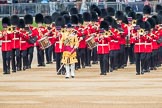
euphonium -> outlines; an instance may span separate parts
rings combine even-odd
[[[132,20],[132,26],[136,26],[136,20]]]
[[[13,32],[13,27],[9,26],[8,28],[7,26],[7,33],[9,34]]]
[[[144,29],[139,29],[138,31],[139,35],[144,35]]]

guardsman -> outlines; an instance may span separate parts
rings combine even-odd
[[[91,20],[92,24],[91,25],[91,29],[90,34],[95,36],[95,35],[99,34],[97,33],[98,31],[99,25],[98,20],[98,16],[96,12],[94,11],[91,12],[92,17]],[[96,47],[92,49],[92,64],[97,64],[98,62],[97,49],[97,47]]]
[[[84,28],[83,24],[84,20],[83,22],[83,16],[80,14],[78,14],[78,20],[79,26],[78,24],[79,27],[77,31],[78,31],[78,35],[79,45],[77,52],[80,54],[77,56],[78,63],[77,64],[77,68],[80,69],[82,65],[82,68],[85,68],[85,60],[86,54],[85,56],[86,46],[86,41],[85,43],[86,35],[85,36],[86,32],[84,34]]]
[[[28,66],[27,61],[27,44],[28,46],[27,41],[29,38],[27,31],[25,29],[25,23],[23,19],[19,19],[18,27],[19,31],[20,43],[20,62],[19,60],[20,64],[20,68],[19,66],[20,69],[26,70],[27,64]]]
[[[129,21],[129,25],[128,28],[129,26],[128,30],[129,29],[128,33],[129,31],[128,38],[130,41],[129,40],[130,46],[128,53],[129,51],[129,60],[130,64],[134,64],[135,62],[134,48],[134,43],[131,39],[131,38],[135,33],[136,35],[137,30],[135,29],[136,27],[136,19],[137,17],[135,12],[133,11],[129,13],[128,16]]]
[[[52,17],[50,16],[45,16],[44,18],[44,22],[46,25],[47,33],[46,31],[45,36],[47,36],[51,44],[51,46],[49,46],[49,47],[45,49],[46,57],[46,59],[47,63],[45,64],[52,64],[53,63],[52,60],[52,55],[54,44],[54,40],[55,42],[54,35],[55,29],[56,28],[52,27]]]
[[[137,35],[131,38],[135,39],[134,40],[135,45],[134,48],[135,55],[136,61],[136,75],[144,74],[143,70],[145,55],[145,45],[146,37],[144,35],[144,25],[145,25],[143,21],[141,20],[137,20],[137,25],[141,26],[140,27],[137,31]]]
[[[85,25],[83,30],[82,33],[83,34],[81,38],[79,39],[80,43],[79,44],[79,48],[82,48],[80,47],[84,48],[85,46],[85,65],[87,66],[91,66],[91,49],[88,48],[86,44],[86,38],[87,40],[90,36],[89,32],[90,26],[89,28],[91,19],[91,14],[88,12],[84,12],[83,15],[84,25]]]
[[[149,5],[145,5],[143,8],[143,12],[144,16],[143,17],[143,21],[147,21],[148,18],[150,18],[151,11],[151,7]]]
[[[20,67],[20,61],[19,63],[20,55],[20,38],[18,34],[17,25],[18,25],[19,17],[16,15],[12,15],[11,18],[11,23],[13,31],[12,32],[13,37],[12,42],[12,71],[15,72],[17,71],[15,70],[20,71],[21,71],[19,67]]]
[[[27,65],[26,69],[30,69],[31,67],[31,66],[33,59],[34,45],[35,41],[36,42],[37,38],[37,31],[36,27],[34,27],[32,26],[33,22],[33,18],[32,15],[28,14],[24,16],[25,28],[26,31],[28,35],[29,39],[28,41],[27,39],[27,59],[26,63],[27,61]],[[30,41],[30,40],[34,40],[34,41]]]
[[[64,64],[65,64],[66,74],[65,78],[67,79],[71,77],[74,78],[75,76],[75,63],[77,62],[76,53],[76,48],[78,48],[78,44],[77,31],[72,28],[67,28],[69,30],[67,30],[69,33],[63,35],[60,41],[60,46],[59,46],[61,49],[62,45],[64,45],[64,49],[61,62]],[[68,27],[69,27],[70,24],[68,24]]]
[[[4,17],[3,19],[2,17],[2,25],[3,29],[4,30],[0,31],[0,40],[2,40],[2,44],[1,48],[2,52],[3,66],[3,74],[10,74],[10,62],[11,58],[12,46],[11,41],[13,37],[12,38],[11,32],[7,30],[8,28],[8,26],[9,28],[11,24],[10,23],[10,19],[8,17]]]
[[[110,37],[109,39],[110,33],[108,33],[108,31],[109,27],[108,22],[104,21],[101,21],[100,26],[100,30],[99,37],[98,35],[95,39],[96,42],[98,42],[97,51],[97,53],[99,57],[100,64],[100,68],[101,72],[100,75],[106,75],[107,72],[109,72],[109,51],[110,45],[109,47]]]
[[[63,48],[63,44],[61,48],[60,43],[61,37],[62,39],[61,29],[64,29],[65,27],[65,19],[61,16],[60,16],[56,18],[55,23],[56,28],[55,41],[56,39],[55,43],[55,47],[54,51],[55,49],[56,59],[56,67],[57,75],[60,75],[65,73],[65,71],[63,67],[61,67],[62,65],[61,64],[62,54],[64,49]]]
[[[37,53],[38,67],[41,66],[45,66],[44,53],[44,49],[42,49],[39,43],[39,42],[44,36],[44,35],[47,31],[45,27],[43,25],[44,18],[42,14],[40,13],[38,14],[36,14],[35,19],[35,20],[38,25],[38,29],[37,27],[38,35],[37,33],[38,38],[36,43],[37,49]]]
[[[125,23],[122,22],[124,18],[124,15],[122,11],[117,11],[116,14],[117,21],[120,35],[120,46],[119,57],[119,61],[118,68],[124,68],[125,53],[125,47],[126,41],[126,37],[128,34],[128,28],[127,23],[129,22],[125,21]],[[124,19],[127,20],[127,18]]]
[[[153,27],[150,25],[153,25],[148,22],[152,21],[149,17],[145,23],[145,38],[146,36],[145,44],[145,56],[143,70],[141,71],[146,72],[150,72],[151,57],[151,52],[152,54],[154,40],[156,39],[156,36],[154,36],[153,31],[153,29],[150,29]]]

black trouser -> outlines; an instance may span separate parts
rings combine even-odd
[[[125,49],[125,50],[124,63],[126,66],[128,62],[129,53],[130,47],[126,46]]]
[[[26,63],[27,59],[27,50],[22,50],[24,51],[20,51],[20,68],[21,70],[23,65],[23,69],[27,67],[27,61]]]
[[[134,48],[134,44],[132,44],[130,45],[129,54],[129,59],[130,63],[134,63],[135,61]]]
[[[94,62],[98,61],[98,60],[97,47],[95,47],[94,49],[93,47],[92,54],[92,61]]]
[[[12,49],[12,70],[15,71],[16,71],[17,67],[20,67],[20,61],[19,63],[20,57],[20,49],[16,48],[18,49]]]
[[[29,47],[27,50],[27,64],[30,68],[31,66],[31,65],[33,58],[34,47]]]
[[[148,71],[151,65],[151,53],[145,53],[144,68],[147,72]]]
[[[62,53],[55,53],[56,55],[56,67],[57,73],[60,68],[61,66]],[[59,72],[61,72],[60,70]]]
[[[52,50],[53,56],[53,61],[57,60],[56,59],[55,46],[53,44],[53,50],[52,48],[53,52]]]
[[[77,59],[78,61],[77,66],[80,67],[80,62],[83,68],[84,65],[85,67],[85,48],[79,48],[77,51]]]
[[[44,63],[44,50],[42,49],[38,46],[37,47],[37,55],[38,65],[43,65]]]
[[[135,53],[136,63],[136,71],[139,75],[140,73],[144,68],[144,63],[145,57],[145,53]]]
[[[86,66],[91,66],[91,49],[87,48],[86,49],[86,55],[85,53],[86,57],[84,58],[86,58],[85,62]]]
[[[101,73],[103,74],[107,72],[108,60],[108,54],[99,54],[100,65]]]
[[[125,45],[120,45],[119,56],[119,66],[117,67],[121,67],[124,66],[125,54]]]
[[[2,55],[3,63],[3,72],[6,73],[10,73],[10,65],[11,55],[11,51],[2,51]]]
[[[115,69],[116,59],[117,61],[116,57],[117,59],[117,51],[115,50],[111,50],[110,53],[110,67],[111,69]]]
[[[52,62],[52,55],[53,49],[53,45],[45,49],[46,57],[46,61],[48,62]]]
[[[158,60],[158,55],[157,57],[158,50],[153,50],[151,56],[151,67],[154,68],[157,66]]]

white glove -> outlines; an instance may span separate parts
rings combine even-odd
[[[76,49],[79,47],[75,46],[73,47]]]
[[[80,40],[83,40],[83,37],[80,37]]]
[[[60,44],[59,49],[62,49],[62,46]]]

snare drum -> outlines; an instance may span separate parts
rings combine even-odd
[[[50,45],[51,47],[51,44],[47,36],[44,37],[39,40],[38,41],[38,42],[42,49],[45,49],[49,47]]]
[[[93,36],[89,37],[87,40],[86,38],[86,42],[88,46],[88,48],[92,49],[96,47],[97,47],[97,42],[95,42],[94,37],[95,36]]]

